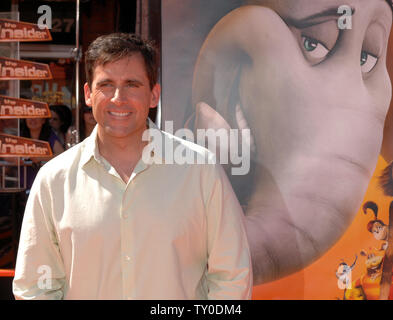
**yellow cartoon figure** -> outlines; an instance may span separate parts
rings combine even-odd
[[[382,273],[382,267],[385,254],[384,250],[373,248],[369,248],[368,252],[363,250],[359,253],[363,256],[366,256],[366,273],[359,278],[352,282],[352,287],[344,290],[344,300],[378,300],[380,296],[380,285]]]

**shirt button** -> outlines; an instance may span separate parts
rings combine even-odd
[[[130,261],[131,260],[130,256],[126,255],[125,258],[126,261]]]

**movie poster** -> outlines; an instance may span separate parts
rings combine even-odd
[[[253,263],[254,281],[253,299],[371,299],[390,298],[392,246],[388,246],[391,232],[389,214],[393,194],[391,185],[392,173],[389,163],[393,160],[393,119],[389,110],[392,88],[388,70],[393,75],[393,40],[390,34],[392,22],[392,2],[376,0],[281,0],[244,0],[167,0],[162,3],[162,129],[168,131],[189,128],[195,141],[214,151],[226,171],[243,209]],[[210,146],[208,137],[199,134],[211,129],[216,133]]]

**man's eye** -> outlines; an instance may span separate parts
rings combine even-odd
[[[305,36],[302,36],[302,40],[304,51],[305,56],[306,54],[306,58],[310,60],[313,64],[321,62],[328,54],[329,53],[329,49],[319,41],[313,38]]]
[[[105,82],[100,84],[97,86],[103,88],[107,87],[111,87],[113,85],[110,83],[105,83]]]
[[[375,56],[365,51],[362,51],[361,54],[360,62],[361,68],[363,73],[369,73],[374,68],[378,61],[378,57]]]

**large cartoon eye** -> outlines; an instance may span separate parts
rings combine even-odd
[[[328,20],[328,21],[305,23],[296,22],[291,28],[291,30],[294,34],[298,42],[304,56],[308,63],[312,66],[314,66],[323,62],[328,59],[329,55],[335,47],[340,33],[335,20]]]
[[[372,70],[376,65],[378,61],[378,57],[375,56],[370,53],[366,52],[367,51],[362,51],[361,54],[360,63],[362,72],[364,73],[368,73],[372,71]]]
[[[328,55],[329,51],[327,47],[319,41],[313,38],[305,36],[302,36],[302,41],[305,55],[313,60],[321,60],[325,58]]]

